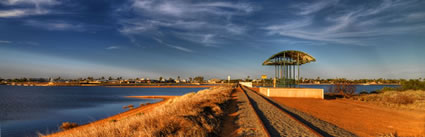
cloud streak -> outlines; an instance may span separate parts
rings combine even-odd
[[[176,49],[182,51],[190,53],[194,51],[192,50],[184,47],[173,45],[174,44],[169,44],[160,39],[156,38],[152,38],[159,43],[168,47]]]
[[[187,18],[192,18],[207,14],[212,15],[240,15],[247,14],[255,10],[255,7],[248,4],[242,3],[218,2],[212,2],[192,3],[185,1],[180,0],[178,1],[173,1],[161,0],[157,1],[149,0],[133,0],[131,7],[139,11],[139,13],[148,13],[154,15],[162,15],[178,17]]]
[[[5,40],[0,40],[0,44],[9,44],[13,42]]]
[[[148,34],[157,34],[162,36],[156,38],[173,38],[192,43],[199,44],[206,47],[215,47],[216,42],[215,41],[218,35],[224,36],[225,35],[242,35],[249,29],[244,26],[235,24],[230,20],[234,16],[246,16],[260,9],[260,8],[247,3],[225,2],[210,2],[204,1],[194,2],[183,0],[172,1],[162,0],[152,1],[154,0],[132,0],[130,4],[125,8],[121,8],[117,13],[131,13],[137,15],[129,18],[118,17],[120,25],[122,26],[118,31],[128,38],[137,45],[137,40],[134,40],[134,37],[141,36]],[[163,44],[173,48],[187,52],[193,52],[192,50],[179,46],[167,44]]]
[[[300,5],[296,5],[300,10],[296,15],[304,15],[291,21],[279,24],[268,25],[263,29],[267,30],[269,35],[278,35],[286,37],[309,40],[329,42],[341,44],[360,45],[368,45],[362,38],[387,36],[401,34],[409,32],[419,32],[424,30],[424,24],[414,24],[410,25],[402,24],[389,24],[391,18],[392,19],[397,18],[397,15],[385,14],[383,13],[389,13],[393,10],[402,9],[406,9],[409,5],[410,1],[402,1],[382,0],[375,7],[357,6],[348,6],[336,1],[328,2],[320,1],[311,5],[305,5],[304,7],[300,7]],[[404,19],[413,20],[420,20],[424,21],[425,14],[417,13],[408,14],[408,16]],[[338,11],[331,14],[323,15],[322,10],[326,9],[324,8]],[[325,19],[321,20],[316,17],[318,17]]]
[[[53,31],[63,31],[67,30],[76,31],[84,31],[85,29],[83,25],[81,24],[76,24],[70,23],[63,21],[50,21],[52,20],[42,22],[40,21],[33,20],[29,20],[25,22],[25,25],[31,26],[48,30]]]
[[[109,50],[113,50],[120,49],[120,47],[118,46],[110,46],[104,49]]]
[[[60,4],[60,2],[55,0],[2,0],[4,1],[0,1],[0,5],[4,5],[8,7],[11,7],[6,10],[0,10],[0,18],[13,18],[29,16],[36,15],[43,15],[51,13],[51,11],[47,8],[45,7],[48,7]]]

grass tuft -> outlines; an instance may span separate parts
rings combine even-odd
[[[68,130],[79,126],[78,125],[77,123],[67,122],[63,122],[60,127],[61,130]]]
[[[361,101],[374,103],[391,107],[412,109],[425,110],[425,92],[418,90],[416,91],[410,90],[406,91],[389,91],[381,92],[374,94],[361,94],[357,96],[352,97],[351,99],[357,100]]]

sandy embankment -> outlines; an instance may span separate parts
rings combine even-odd
[[[64,134],[71,133],[75,130],[78,130],[92,126],[99,126],[103,124],[101,123],[109,122],[113,120],[119,120],[127,118],[127,117],[135,115],[139,113],[145,113],[149,112],[156,107],[164,103],[168,100],[177,96],[127,96],[125,97],[136,98],[151,98],[164,99],[159,102],[146,105],[137,107],[113,116],[105,118],[105,119],[98,120],[84,125],[82,125],[72,129],[60,132],[54,133],[47,136],[50,137],[60,136]],[[134,104],[136,106],[140,104]]]
[[[107,86],[105,87],[121,88],[208,88],[216,86],[217,85],[210,85],[208,86]]]

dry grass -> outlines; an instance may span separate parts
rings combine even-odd
[[[60,127],[61,130],[67,130],[73,128],[78,127],[78,124],[76,123],[67,122],[63,122],[61,126]]]
[[[352,99],[362,101],[369,102],[396,108],[416,109],[417,110],[425,110],[425,91],[416,90],[418,91],[416,91],[410,90],[406,91],[386,91],[382,93],[374,94],[363,94],[356,96],[352,97]]]
[[[208,89],[199,91],[198,93],[189,93],[185,95],[171,99],[167,102],[159,106],[152,111],[144,114],[132,116],[126,119],[112,122],[106,122],[101,125],[91,126],[62,136],[70,137],[131,137],[157,137],[170,136],[174,137],[193,136],[201,137],[210,136],[216,136],[220,126],[220,119],[224,116],[223,109],[225,103],[231,99],[231,93],[232,89],[229,87],[215,87]]]

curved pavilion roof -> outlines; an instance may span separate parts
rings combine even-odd
[[[264,61],[262,65],[284,65],[282,64],[289,65],[300,65],[312,62],[315,62],[316,60],[314,57],[308,54],[301,51],[291,50],[285,50],[287,51],[282,51],[276,54],[275,54],[266,60]],[[283,59],[284,58],[286,59]]]

